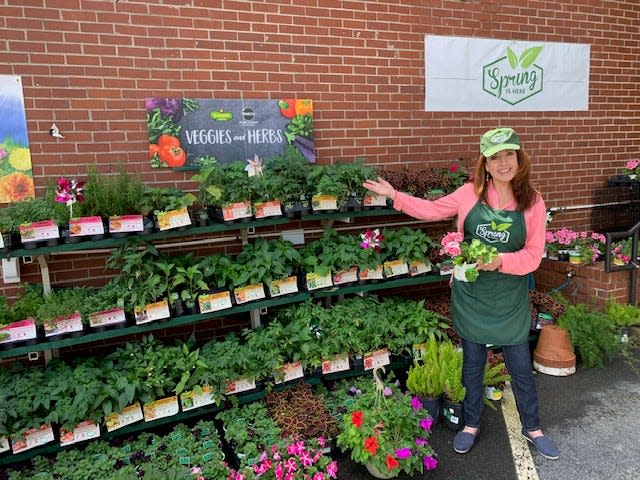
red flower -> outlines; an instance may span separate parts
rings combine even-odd
[[[386,465],[388,470],[391,471],[394,469],[399,467],[399,462],[392,456],[387,454],[386,459]]]
[[[356,426],[356,428],[360,428],[363,423],[364,417],[364,415],[362,411],[357,411],[353,412],[351,417],[352,419],[352,424]]]
[[[365,439],[364,443],[364,447],[372,456],[375,455],[379,447],[379,445],[376,437],[369,437]]]
[[[452,173],[456,173],[458,169],[458,165],[452,164],[454,165],[450,165],[449,170]]]

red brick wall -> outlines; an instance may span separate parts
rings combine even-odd
[[[109,171],[121,162],[132,171],[140,171],[148,184],[175,184],[188,190],[191,173],[151,170],[148,159],[144,98],[152,95],[200,98],[278,98],[294,96],[313,98],[318,159],[322,164],[363,157],[368,164],[414,167],[443,165],[458,158],[471,168],[477,156],[479,135],[497,124],[516,127],[534,161],[534,178],[551,208],[592,204],[591,191],[620,169],[626,159],[638,155],[640,86],[638,67],[640,4],[636,1],[523,1],[508,5],[499,1],[406,1],[270,0],[257,2],[222,0],[55,0],[5,0],[0,6],[0,73],[22,76],[33,165],[38,191],[59,175],[84,175],[87,165],[96,163],[101,171]],[[445,113],[424,112],[424,36],[430,34],[591,44],[590,104],[587,112]],[[556,215],[555,226],[581,226],[587,223],[588,211],[579,208]],[[57,140],[47,134],[53,121],[68,138]],[[78,272],[75,264],[86,260],[64,258],[65,270]],[[101,275],[97,265],[90,276]]]

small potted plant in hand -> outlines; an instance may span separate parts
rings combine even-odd
[[[498,256],[498,250],[494,247],[485,244],[475,238],[468,242],[463,242],[463,234],[459,232],[450,232],[445,235],[441,241],[442,248],[441,252],[452,257],[454,265],[454,276],[456,280],[466,282],[472,282],[477,280],[479,273],[477,266],[477,262],[489,263]]]

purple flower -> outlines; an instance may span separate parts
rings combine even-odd
[[[389,397],[393,394],[393,392],[390,387],[385,387],[383,392],[384,396]]]
[[[428,470],[432,470],[436,468],[438,463],[437,459],[435,457],[431,456],[425,456],[423,459],[423,463],[424,467]]]
[[[405,459],[411,457],[412,453],[410,448],[400,448],[402,449],[397,449],[395,452],[396,457],[399,459]]]
[[[147,111],[154,110],[152,109],[158,108],[163,116],[171,115],[175,115],[179,112],[182,113],[182,103],[181,99],[177,98],[146,98],[145,101],[145,106]]]
[[[418,410],[422,408],[423,408],[423,406],[418,397],[414,396],[411,400],[411,406],[414,410]]]
[[[428,443],[429,442],[425,439],[420,437],[418,438],[416,438],[415,442],[418,447],[427,445]]]
[[[421,420],[420,419],[419,426],[423,428],[424,430],[429,431],[432,425],[432,419],[429,417],[428,417]]]

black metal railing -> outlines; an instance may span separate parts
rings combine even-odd
[[[637,306],[636,291],[637,293],[638,259],[638,242],[640,227],[640,221],[629,229],[625,231],[609,232],[605,234],[606,239],[605,262],[605,272],[614,272],[624,270],[630,271],[630,282],[629,303]],[[631,252],[629,264],[621,265],[612,264],[612,252],[614,241],[624,238],[631,238]]]

